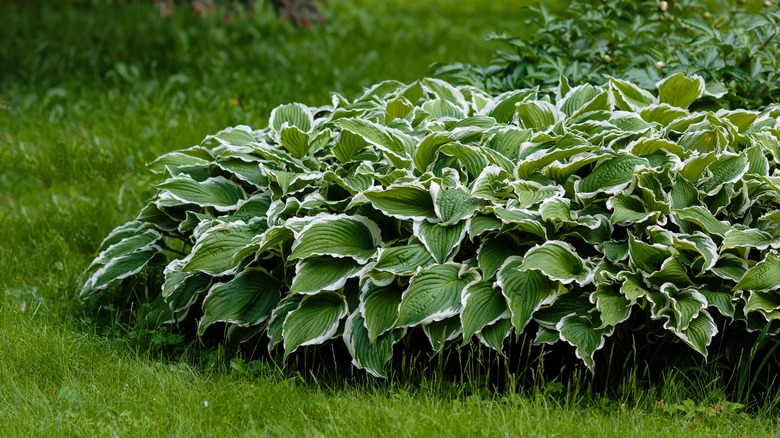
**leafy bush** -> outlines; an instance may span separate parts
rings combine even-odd
[[[603,84],[609,75],[632,81],[649,90],[663,77],[679,72],[703,76],[714,95],[729,90],[717,104],[729,108],[757,108],[780,100],[780,20],[777,5],[754,11],[730,7],[727,1],[704,2],[700,0],[684,0],[672,2],[612,0],[600,2],[573,0],[567,9],[551,12],[544,3],[526,8],[528,17],[524,24],[529,31],[517,36],[493,35],[488,38],[502,42],[505,48],[487,67],[458,64],[440,67],[437,73],[442,77],[498,92],[537,86],[555,86],[561,73],[575,83]]]
[[[535,331],[535,343],[569,343],[590,370],[595,370],[594,354],[630,316],[645,315],[654,322],[643,330],[671,334],[705,357],[719,326],[734,325],[770,335],[778,334],[780,311],[780,177],[780,108],[705,112],[687,109],[707,93],[703,78],[676,74],[657,83],[658,96],[616,77],[601,86],[560,84],[551,96],[534,89],[515,90],[493,97],[480,89],[427,79],[407,85],[391,81],[379,83],[351,102],[336,94],[330,106],[314,108],[295,103],[276,107],[265,130],[239,126],[221,131],[196,146],[162,155],[149,166],[166,177],[157,193],[135,219],[115,229],[102,243],[80,295],[104,301],[111,290],[122,292],[140,272],[152,284],[155,271],[165,270],[160,290],[152,294],[142,316],[153,325],[197,321],[199,335],[226,326],[226,336],[241,340],[260,334],[267,335],[269,352],[283,351],[285,357],[301,347],[337,340],[346,344],[356,366],[382,377],[395,345],[414,331],[423,331],[435,351],[474,338],[499,352],[512,332]]]

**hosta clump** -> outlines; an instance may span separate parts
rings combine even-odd
[[[676,74],[657,83],[657,95],[614,77],[602,86],[561,84],[550,94],[532,88],[492,96],[479,89],[428,79],[406,85],[393,81],[377,84],[353,102],[337,95],[330,106],[313,108],[298,104],[281,105],[271,113],[268,128],[254,131],[242,125],[208,137],[200,145],[162,155],[150,168],[165,175],[156,195],[135,219],[116,229],[103,243],[80,294],[85,297],[116,286],[150,266],[164,269],[164,283],[145,318],[156,325],[197,320],[200,335],[216,323],[225,323],[227,335],[268,337],[269,351],[290,354],[300,347],[333,341],[345,343],[355,365],[381,377],[395,345],[413,331],[423,331],[434,350],[473,339],[500,351],[508,335],[533,328],[537,343],[569,342],[586,366],[594,370],[594,354],[611,334],[634,313],[644,313],[703,357],[721,322],[777,334],[780,314],[780,176],[780,109],[697,112],[687,108],[707,93],[703,78]]]

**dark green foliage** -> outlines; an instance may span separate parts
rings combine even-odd
[[[604,83],[608,76],[623,78],[649,89],[661,78],[677,72],[702,75],[714,95],[727,90],[727,94],[714,103],[727,108],[758,108],[780,100],[780,21],[777,4],[761,7],[761,2],[751,2],[754,9],[748,9],[743,0],[737,8],[728,0],[635,1],[621,0],[587,1],[572,0],[567,9],[550,9],[544,3],[526,8],[527,17],[515,34],[492,34],[489,39],[501,42],[504,47],[487,67],[459,64],[439,67],[438,73],[446,78],[483,87],[495,92],[536,86],[551,87],[556,85],[561,74],[575,83]]]

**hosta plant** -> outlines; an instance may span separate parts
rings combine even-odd
[[[670,1],[644,0],[615,0],[591,1],[573,0],[564,8],[549,9],[544,2],[525,8],[527,16],[520,35],[493,35],[489,38],[502,44],[502,48],[489,66],[452,65],[440,67],[437,72],[443,78],[471,84],[496,92],[536,86],[555,86],[561,73],[573,82],[601,84],[607,81],[607,75],[629,80],[649,89],[663,77],[679,72],[690,75],[697,74],[703,77],[711,91],[729,91],[719,99],[708,99],[707,104],[733,108],[754,109],[780,100],[780,10],[776,2],[745,4],[727,0],[680,0]]]
[[[708,92],[702,77],[677,74],[659,81],[657,95],[623,80],[611,78],[603,85],[570,85],[565,79],[550,93],[528,88],[492,96],[477,88],[428,79],[406,85],[391,81],[377,84],[352,102],[336,94],[329,106],[314,108],[295,103],[275,108],[265,129],[237,126],[208,137],[199,145],[162,155],[149,166],[165,176],[156,194],[136,218],[112,231],[87,272],[81,297],[104,297],[144,272],[163,271],[164,277],[144,316],[150,324],[172,324],[197,321],[198,334],[221,332],[242,340],[267,336],[269,353],[288,355],[308,345],[344,342],[356,366],[381,377],[396,345],[414,331],[424,333],[434,351],[475,340],[500,352],[510,334],[533,330],[536,343],[569,343],[586,366],[594,370],[594,354],[632,314],[645,314],[657,324],[649,329],[668,333],[705,358],[721,323],[777,334],[780,320],[780,176],[780,109],[698,112],[688,108]]]

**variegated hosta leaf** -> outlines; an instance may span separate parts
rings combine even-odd
[[[460,320],[456,317],[451,317],[441,320],[431,322],[422,326],[423,330],[431,345],[434,352],[438,354],[443,350],[447,343],[456,339],[462,334]]]
[[[510,257],[519,255],[522,252],[512,246],[511,243],[499,236],[485,238],[477,251],[477,257],[478,265],[482,272],[483,279],[491,279],[506,261]]]
[[[433,200],[435,213],[443,226],[447,226],[455,224],[462,220],[471,216],[482,204],[479,200],[471,198],[469,192],[463,187],[458,187],[450,189],[443,188],[433,181],[430,187],[431,196]]]
[[[322,292],[304,297],[297,308],[289,313],[284,320],[282,331],[282,336],[284,343],[285,357],[292,353],[301,346],[322,344],[336,335],[341,319],[347,315],[347,306],[343,296],[334,292]]]
[[[254,236],[262,232],[264,227],[259,224],[247,225],[242,222],[217,224],[205,232],[195,244],[182,269],[186,272],[200,271],[215,276],[220,276],[232,273],[241,260],[237,260],[233,257],[251,242]]]
[[[582,360],[592,373],[595,373],[595,363],[594,356],[595,352],[603,347],[605,342],[606,337],[612,334],[613,328],[611,327],[597,328],[597,325],[591,318],[575,314],[571,314],[566,316],[556,325],[556,329],[560,334],[561,339],[576,347],[576,355]]]
[[[586,261],[580,258],[569,244],[561,241],[552,241],[552,240],[536,246],[527,251],[522,263],[518,268],[520,270],[535,270],[539,271],[552,280],[561,282],[563,284],[568,284],[576,281],[581,287],[593,281],[592,280],[593,275],[588,267]]]
[[[590,174],[580,181],[575,184],[580,197],[586,198],[590,198],[594,196],[599,192],[605,192],[609,194],[614,194],[620,192],[632,182],[636,167],[649,165],[648,161],[643,158],[627,154],[616,156],[608,159],[599,164]]]
[[[362,216],[329,215],[314,219],[301,230],[293,244],[289,259],[294,260],[326,255],[341,258],[347,257],[353,259],[359,263],[364,264],[375,255],[381,240],[381,232],[378,226],[371,220]]]
[[[747,290],[760,292],[780,289],[780,260],[776,251],[772,251],[767,254],[765,258],[747,271],[736,286],[737,289]]]
[[[396,336],[392,333],[387,333],[376,339],[371,339],[365,326],[363,317],[360,312],[354,311],[347,319],[344,330],[343,339],[353,359],[352,363],[358,368],[364,369],[374,376],[379,377],[386,378],[385,365],[392,359],[393,347]]]
[[[424,221],[416,221],[413,228],[414,234],[423,244],[437,263],[442,264],[449,260],[450,256],[457,250],[466,233],[466,222],[460,222],[454,225],[449,226],[445,226],[441,224],[434,224]]]
[[[314,124],[314,119],[311,109],[305,105],[298,103],[290,103],[292,104],[281,105],[275,108],[271,112],[269,122],[269,126],[273,128],[277,132],[281,131],[284,126],[293,126],[305,133],[310,132]]]
[[[476,333],[477,338],[485,345],[495,350],[503,355],[503,344],[505,339],[510,335],[513,328],[512,321],[508,318],[500,319],[494,323],[486,326]]]
[[[704,94],[705,90],[705,84],[704,80],[701,76],[695,75],[688,77],[681,73],[677,73],[662,80],[656,84],[659,91],[659,99],[661,103],[667,103],[676,107],[687,108]]]
[[[626,320],[630,316],[632,303],[613,285],[599,285],[596,291],[590,295],[590,301],[595,304],[600,313],[601,320],[601,324],[598,328],[610,326],[614,326]]]
[[[358,276],[366,268],[352,259],[346,258],[336,258],[328,256],[320,256],[299,261],[296,265],[294,278],[290,290],[291,293],[309,294],[316,294],[322,291],[333,291],[341,289],[346,283],[348,279]]]
[[[421,325],[458,315],[461,309],[461,294],[464,288],[478,277],[472,272],[461,272],[462,266],[454,263],[434,265],[419,271],[413,278],[407,290],[404,292],[399,310],[399,316],[395,327],[404,327]]]
[[[218,211],[224,212],[236,209],[238,202],[246,197],[243,189],[238,185],[222,177],[214,177],[202,181],[198,181],[187,175],[183,174],[167,180],[156,186],[181,204],[193,204],[203,207],[212,207]]]
[[[518,333],[523,330],[535,312],[544,305],[552,303],[558,295],[558,285],[543,274],[537,270],[522,270],[518,269],[523,262],[522,258],[514,256],[506,260],[498,272],[496,283],[500,288],[507,301],[511,316],[511,321]]]
[[[116,281],[124,279],[134,275],[141,271],[153,258],[161,252],[161,249],[155,245],[152,245],[133,252],[123,254],[110,260],[95,271],[85,283],[80,293],[81,296],[84,297],[97,290],[103,289]]]
[[[280,297],[280,282],[264,269],[254,268],[243,271],[231,280],[225,283],[218,283],[210,289],[203,303],[203,316],[199,322],[198,327],[199,334],[203,334],[210,325],[216,322],[226,322],[244,326],[259,324],[268,318],[273,308],[278,304]]]
[[[411,275],[420,267],[425,268],[435,263],[433,258],[425,246],[418,244],[410,244],[410,245],[386,248],[380,248],[377,262],[374,266],[374,269],[399,275]]]
[[[369,200],[373,207],[392,217],[403,219],[424,220],[426,219],[434,221],[438,220],[434,207],[433,200],[429,192],[422,185],[397,185],[388,187],[384,190],[378,189],[370,189],[361,193]]]
[[[468,342],[475,333],[480,332],[483,328],[509,316],[507,304],[506,300],[499,289],[490,282],[482,280],[470,284],[463,290],[461,299],[462,303],[461,322],[462,322],[464,342]]]
[[[368,338],[373,342],[381,335],[393,328],[399,316],[399,308],[402,298],[402,291],[392,285],[378,287],[371,282],[366,282],[362,289],[359,307],[363,319],[363,323],[368,331]]]

